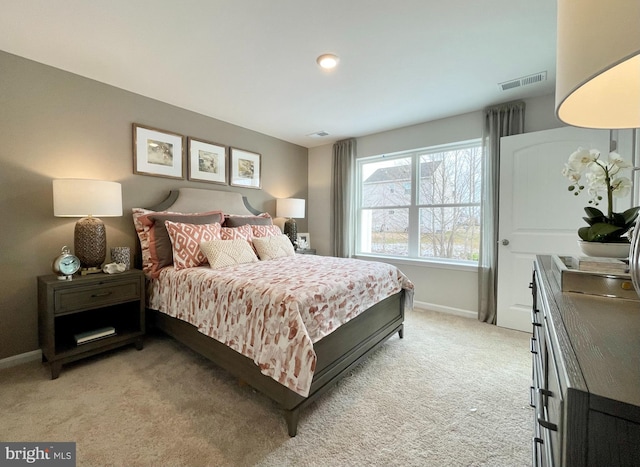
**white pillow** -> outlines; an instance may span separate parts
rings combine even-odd
[[[261,260],[268,260],[288,256],[295,256],[295,251],[291,242],[287,236],[282,234],[280,235],[265,237],[254,237],[253,244]]]
[[[258,260],[249,242],[243,239],[236,239],[232,240],[214,240],[200,243],[201,250],[207,258],[211,268],[220,268],[237,264],[257,262]]]

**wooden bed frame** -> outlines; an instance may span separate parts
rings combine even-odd
[[[201,333],[191,324],[154,310],[149,310],[150,321],[159,329],[229,372],[273,400],[284,412],[290,437],[296,435],[300,411],[332,387],[346,374],[395,333],[403,338],[404,307],[405,303],[404,290],[378,303],[314,344],[317,360],[313,379],[308,397],[303,397],[260,372],[259,368],[252,360],[221,343]],[[220,209],[233,214],[257,213],[238,193],[196,189],[180,189],[179,192],[172,192],[169,198],[159,205],[149,208],[155,210],[170,210],[176,212],[196,212]],[[199,199],[195,204],[189,198]],[[231,204],[229,195],[235,199]],[[221,203],[220,193],[225,201]]]

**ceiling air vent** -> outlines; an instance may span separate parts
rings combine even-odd
[[[498,84],[500,90],[505,91],[516,88],[533,84],[547,80],[547,71],[540,72],[530,75]]]
[[[329,135],[329,133],[323,130],[317,132],[309,134],[306,136],[313,137],[324,137]]]

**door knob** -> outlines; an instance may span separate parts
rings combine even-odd
[[[506,246],[510,244],[508,243],[510,243],[508,239],[503,239],[501,243],[502,243],[502,245]]]

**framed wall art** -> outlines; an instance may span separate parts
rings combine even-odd
[[[227,185],[227,170],[226,147],[215,143],[188,137],[188,179],[194,181],[200,181]]]
[[[133,139],[134,173],[138,174],[178,179],[184,179],[184,136],[171,132],[135,124],[133,124]]]
[[[230,150],[231,156],[231,168],[230,185],[234,186],[261,189],[261,156],[260,154],[232,147]]]

